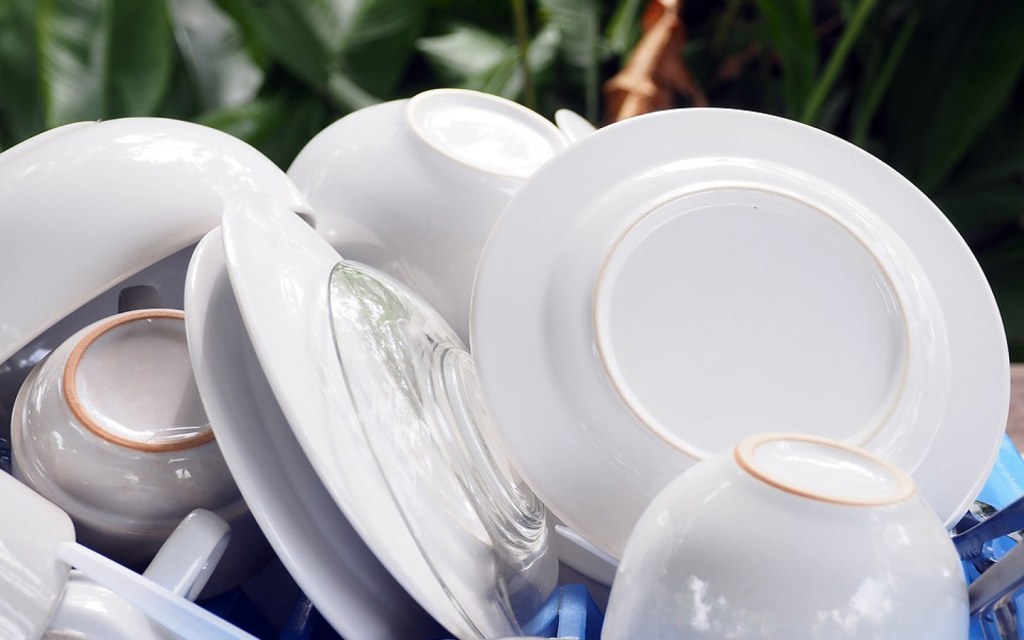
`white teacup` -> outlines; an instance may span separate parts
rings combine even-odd
[[[308,143],[287,171],[316,212],[317,230],[345,257],[380,269],[411,286],[438,310],[468,345],[468,318],[473,280],[480,253],[493,224],[514,192],[542,165],[569,143],[553,124],[531,110],[503,98],[468,90],[438,89],[422,93],[409,100],[394,101],[359,110],[330,125]]]
[[[665,488],[649,506],[630,536],[615,579],[602,634],[602,640],[633,640],[637,638],[689,638],[746,640],[766,638],[927,638],[931,640],[964,640],[968,634],[967,589],[958,556],[942,523],[918,493],[910,477],[896,466],[861,449],[833,441],[793,434],[766,434],[747,438],[732,450],[702,461]]]
[[[238,536],[251,544],[256,527],[219,451],[196,389],[189,360],[182,312],[168,309],[148,309],[115,315],[86,327],[68,339],[30,373],[16,399],[12,420],[13,472],[17,478],[66,511],[74,522],[78,541],[131,568],[143,567],[185,515],[197,508],[210,509],[229,523]],[[259,568],[260,552],[249,549],[230,562],[221,589],[240,583]]]

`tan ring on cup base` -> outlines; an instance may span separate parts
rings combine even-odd
[[[746,438],[736,445],[733,451],[735,461],[741,469],[756,479],[784,492],[818,501],[846,506],[881,506],[899,503],[913,496],[917,490],[916,486],[910,476],[901,468],[890,461],[858,446],[821,437],[797,433],[771,432],[756,435]],[[839,498],[833,495],[806,489],[780,480],[760,470],[754,460],[754,453],[761,445],[775,441],[797,441],[831,447],[844,452],[857,454],[893,475],[899,484],[890,495],[881,498],[867,499]]]
[[[72,351],[64,368],[62,379],[66,402],[73,416],[94,435],[120,446],[145,452],[169,452],[185,450],[208,443],[214,439],[214,432],[207,426],[205,431],[193,437],[187,437],[179,441],[155,444],[136,441],[111,433],[95,420],[85,407],[78,392],[76,377],[79,364],[87,349],[100,337],[109,331],[121,325],[141,320],[162,318],[184,320],[184,312],[170,309],[144,309],[118,315],[96,327],[80,340]]]

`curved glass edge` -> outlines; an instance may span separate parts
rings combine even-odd
[[[406,523],[436,579],[470,626],[482,637],[519,634],[527,622],[535,618],[557,585],[558,564],[547,525],[545,507],[522,480],[502,452],[490,446],[486,437],[490,419],[481,400],[472,358],[451,328],[427,304],[384,275],[360,264],[344,261],[335,266],[330,278],[329,297],[336,351],[347,388],[370,450]]]

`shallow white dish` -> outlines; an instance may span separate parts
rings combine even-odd
[[[544,166],[510,203],[485,246],[474,293],[472,341],[483,388],[503,442],[527,481],[568,526],[616,558],[639,514],[663,486],[694,463],[755,432],[777,430],[803,432],[861,445],[905,468],[947,525],[954,524],[979,490],[995,458],[1007,415],[1009,377],[1005,336],[991,292],[969,249],[937,208],[904,178],[870,155],[820,130],[769,116],[732,110],[686,109],[640,117],[596,131]]]
[[[439,366],[427,366],[428,380],[412,369],[422,363],[401,359],[421,346],[437,345],[460,367],[469,357],[463,349],[461,359],[445,347],[459,342],[440,317],[393,279],[355,263],[345,262],[315,231],[282,206],[265,197],[249,194],[236,198],[225,212],[222,231],[229,276],[246,328],[273,393],[306,456],[342,512],[378,558],[417,601],[452,633],[462,639],[506,636],[517,632],[542,605],[555,580],[541,569],[556,566],[546,551],[546,535],[542,508],[525,531],[498,529],[509,538],[497,538],[492,518],[513,520],[520,510],[540,507],[526,487],[515,487],[513,495],[477,494],[478,487],[457,474],[470,460],[477,461],[479,440],[445,448],[437,442],[479,426],[477,407],[468,402],[447,404],[425,394],[422,384],[447,398],[473,396],[465,391],[473,378]],[[518,567],[502,562],[506,546],[530,547],[533,543],[545,546],[528,567]],[[480,472],[495,478],[508,470],[497,465],[480,467]],[[445,330],[436,335],[419,331],[431,323],[441,323]],[[417,422],[423,414],[441,414],[437,421]],[[517,590],[536,590],[532,601]],[[336,304],[341,299],[343,307],[332,309],[329,286]],[[335,340],[353,341],[338,351]],[[347,272],[339,286],[336,267]],[[367,405],[363,394],[378,392]],[[450,458],[435,458],[438,447]],[[515,534],[536,536],[521,541]],[[534,584],[535,570],[543,576]],[[498,513],[487,510],[495,503]]]
[[[376,639],[437,637],[437,627],[368,549],[335,504],[304,455],[270,389],[245,330],[228,277],[220,230],[215,228],[197,247],[189,270],[185,293],[186,323],[195,376],[222,453],[254,516],[286,568],[328,622],[345,637]]]
[[[335,346],[328,289],[332,270],[342,258],[317,233],[281,205],[254,195],[235,199],[224,212],[222,231],[228,275],[248,332],[266,378],[308,460],[351,525],[398,582],[449,631],[462,639],[514,634],[500,618],[501,611],[487,611],[482,617],[458,604],[444,588],[438,569],[431,564],[394,498],[353,405]],[[441,567],[444,572],[478,573],[477,558],[464,556],[465,566]]]
[[[225,133],[192,123],[156,118],[127,118],[94,123],[78,123],[41,134],[0,154],[0,272],[0,297],[4,302],[4,315],[0,327],[0,363],[63,317],[114,284],[193,243],[219,223],[225,197],[239,191],[256,191],[272,196],[299,212],[308,210],[304,199],[284,173],[253,147]]]

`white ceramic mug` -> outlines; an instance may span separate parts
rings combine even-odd
[[[78,541],[130,567],[143,568],[182,518],[195,508],[208,508],[230,523],[241,539],[251,544],[259,532],[220,454],[194,382],[188,353],[182,312],[168,309],[149,309],[115,315],[84,328],[66,341],[30,373],[15,402],[12,423],[13,475],[65,510],[75,523]],[[258,569],[264,559],[258,549],[246,549],[229,562],[220,589],[234,587]]]
[[[696,465],[662,491],[644,513],[630,537],[618,569],[602,634],[602,640],[633,640],[637,638],[688,638],[746,640],[766,638],[927,638],[931,640],[964,640],[968,634],[967,589],[958,556],[940,520],[918,493],[912,479],[898,467],[859,448],[834,441],[794,434],[766,434],[749,437],[735,447]]]
[[[493,224],[511,196],[542,165],[569,143],[554,125],[531,110],[503,98],[468,90],[438,89],[422,93],[409,100],[394,101],[359,110],[330,125],[308,143],[287,171],[316,212],[317,230],[346,258],[376,267],[405,282],[436,308],[468,345],[468,318],[473,280],[480,253]]]
[[[78,638],[102,638],[106,640],[164,640],[170,637],[165,629],[151,621],[147,615],[108,589],[98,584],[79,571],[74,569],[70,574],[61,599],[43,637],[47,640]],[[183,519],[162,546],[142,576],[181,597],[193,600],[202,590],[224,552],[230,535],[230,529],[226,522],[211,512],[198,508]]]

